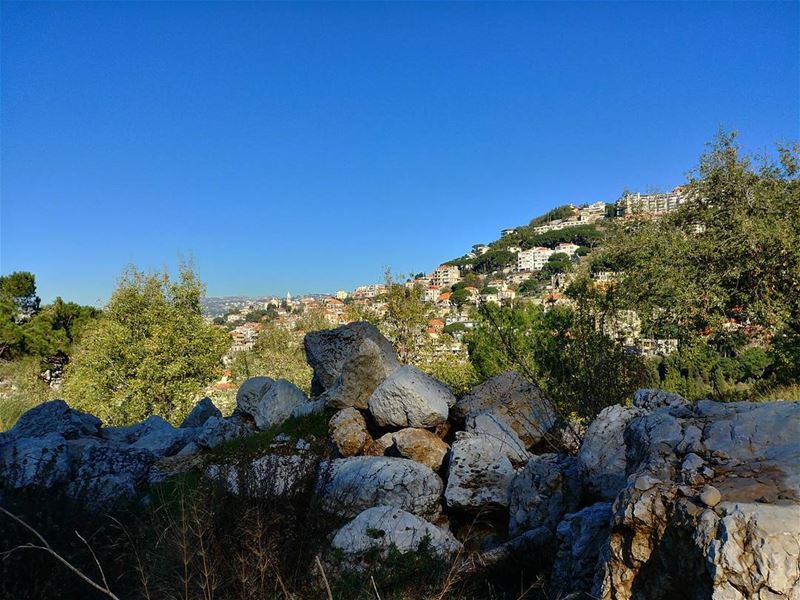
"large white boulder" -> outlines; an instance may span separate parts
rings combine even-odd
[[[364,509],[379,505],[396,507],[421,516],[435,516],[439,511],[443,485],[442,480],[429,468],[419,463],[402,458],[371,456],[361,456],[334,460],[322,468],[319,492],[323,508],[329,512],[352,518]]]
[[[392,372],[375,390],[368,401],[368,407],[376,422],[380,427],[395,428],[413,427],[420,428],[434,427],[447,421],[449,407],[455,403],[455,398],[446,386],[411,365],[406,365]]]
[[[368,406],[368,400],[376,388],[384,381],[386,377],[401,366],[394,354],[389,354],[370,338],[364,338],[357,350],[345,360],[340,373],[331,388],[326,391],[321,397],[330,406],[337,408],[353,407],[365,410]]]
[[[465,424],[465,431],[485,436],[496,446],[498,450],[506,455],[515,467],[524,465],[530,457],[530,453],[526,450],[525,446],[516,433],[501,417],[494,413],[478,413],[467,416]]]
[[[416,552],[424,542],[428,551],[443,559],[448,560],[461,548],[461,544],[451,533],[399,508],[387,506],[376,506],[363,511],[336,533],[331,546],[351,557],[356,557],[377,552],[384,557],[392,547],[401,553]]]
[[[258,402],[274,382],[272,378],[265,376],[258,376],[249,378],[243,382],[237,391],[236,400],[237,409],[252,417],[255,413],[255,409]]]
[[[474,388],[457,402],[452,412],[456,418],[464,419],[471,414],[490,412],[504,420],[516,433],[528,449],[539,442],[554,425],[556,416],[551,403],[537,386],[515,372],[507,372],[492,378]]]
[[[367,322],[355,322],[334,329],[311,332],[304,337],[304,345],[307,361],[313,371],[312,388],[312,396],[318,396],[333,386],[342,371],[343,367],[350,357],[358,353],[362,343],[365,339],[369,339],[375,343],[380,350],[382,363],[389,367],[397,364],[396,354],[391,344],[380,332],[375,326]]]
[[[485,509],[505,508],[509,506],[511,484],[516,472],[507,454],[488,436],[459,432],[452,446],[448,470],[447,484],[444,496],[448,507],[476,512]]]
[[[262,430],[281,424],[292,416],[295,409],[308,403],[308,399],[298,387],[283,378],[273,382],[259,399],[256,404],[253,414],[257,427]]]

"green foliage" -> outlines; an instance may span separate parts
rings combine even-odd
[[[25,357],[10,361],[0,362],[0,431],[6,430],[13,426],[21,414],[40,403],[58,397],[58,392],[46,384],[40,376],[42,370],[40,362],[37,357]]]
[[[574,210],[572,206],[568,205],[563,205],[550,210],[544,214],[531,220],[529,224],[531,226],[540,226],[552,221],[566,218],[572,216]]]
[[[625,351],[620,344],[596,330],[593,314],[589,310],[558,307],[546,312],[539,306],[517,303],[509,307],[486,305],[482,308],[483,320],[468,337],[469,355],[480,378],[485,379],[508,370],[517,370],[537,383],[550,397],[562,415],[573,414],[591,419],[606,406],[617,403],[625,404],[635,389],[646,383],[647,371],[642,359]]]
[[[470,295],[464,287],[460,287],[452,292],[451,298],[451,302],[459,308],[470,301]]]
[[[481,273],[485,274],[500,270],[512,264],[517,255],[503,248],[493,248],[484,254],[474,259],[474,269],[476,273]]]
[[[264,375],[277,379],[287,379],[309,395],[311,387],[312,371],[307,363],[302,343],[302,335],[278,324],[270,323],[263,327],[251,351],[241,352],[236,352],[231,368],[234,378],[238,381],[242,381],[251,376]]]
[[[407,287],[393,282],[391,274],[387,272],[387,289],[384,299],[386,303],[386,309],[379,326],[382,332],[392,342],[400,360],[404,363],[416,363],[428,352],[429,340],[426,331],[428,324],[432,317],[432,307],[422,299],[424,289],[420,286]]]
[[[428,361],[422,362],[416,366],[431,376],[448,385],[456,396],[461,396],[465,394],[480,381],[473,365],[467,358],[448,353],[444,353]]]
[[[171,281],[166,273],[145,274],[131,267],[124,272],[101,318],[87,330],[72,361],[68,367],[64,392],[71,404],[95,414],[110,424],[119,425],[139,421],[152,414],[158,414],[174,423],[178,422],[188,413],[202,388],[220,373],[222,356],[229,346],[228,336],[217,328],[204,322],[199,301],[205,289],[190,267],[182,264],[178,281]]]

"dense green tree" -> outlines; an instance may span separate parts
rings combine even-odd
[[[229,339],[226,333],[202,320],[200,301],[205,288],[190,267],[182,264],[178,280],[174,281],[165,273],[145,274],[132,267],[124,272],[101,318],[87,329],[76,353],[67,370],[65,394],[71,404],[96,414],[109,424],[128,424],[155,413],[175,423],[179,422],[191,408],[202,388],[221,372],[221,356],[229,348]]]
[[[249,377],[260,375],[265,375],[277,379],[282,378],[292,382],[305,392],[310,394],[312,371],[307,363],[302,343],[302,333],[292,331],[281,325],[274,323],[269,323],[264,326],[257,339],[252,350],[236,353],[232,365],[232,372],[235,379],[240,382]]]
[[[474,260],[474,269],[476,273],[489,273],[500,270],[507,266],[511,265],[515,259],[516,255],[508,250],[502,249],[492,249]]]
[[[393,344],[401,361],[405,363],[415,363],[428,352],[429,338],[426,332],[428,324],[432,317],[432,306],[422,300],[424,289],[420,286],[407,287],[394,282],[391,273],[387,272],[386,283],[386,292],[384,298],[386,305],[385,312],[380,320],[379,328]]]

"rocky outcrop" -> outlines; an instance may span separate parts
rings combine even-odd
[[[7,443],[0,447],[0,463],[2,467],[2,484],[7,489],[18,489],[32,486],[51,487],[68,482],[71,475],[71,459],[66,439],[61,434],[53,432],[37,437],[26,437],[16,438],[13,443]]]
[[[207,420],[199,430],[194,442],[197,446],[208,449],[212,449],[217,447],[224,443],[235,439],[252,435],[256,431],[254,422],[235,414],[228,418],[216,417],[212,417]]]
[[[512,464],[516,467],[523,465],[528,461],[530,455],[517,434],[501,417],[493,413],[470,414],[466,419],[465,431],[486,437],[492,444],[496,446],[498,451],[506,455]]]
[[[242,383],[237,391],[236,400],[237,410],[250,416],[254,416],[256,406],[261,397],[265,394],[274,382],[272,378],[264,376],[250,377]]]
[[[626,483],[626,452],[624,435],[626,427],[631,419],[642,414],[644,410],[614,405],[603,410],[589,426],[584,437],[578,456],[580,463],[585,471],[588,490],[600,499],[613,500]]]
[[[396,354],[391,344],[379,331],[374,325],[366,322],[356,322],[333,329],[311,332],[304,337],[304,345],[307,361],[313,371],[311,396],[317,396],[329,389],[334,385],[348,359],[359,352],[362,343],[365,339],[369,339],[377,345],[381,353],[383,365],[389,366],[397,362]]]
[[[445,491],[445,500],[448,507],[474,512],[487,509],[505,508],[509,506],[511,485],[516,472],[506,453],[488,436],[459,432],[452,447],[448,471],[447,485]]]
[[[354,408],[346,408],[334,414],[329,423],[329,437],[341,456],[346,457],[356,456],[372,443],[372,439],[368,431],[366,421],[362,413]]]
[[[357,557],[376,553],[385,557],[391,547],[402,553],[418,551],[423,541],[429,551],[440,558],[450,560],[462,546],[449,531],[440,528],[410,513],[398,508],[386,506],[377,506],[365,510],[338,531],[333,538],[332,547],[351,557]]]
[[[369,399],[373,392],[391,373],[400,368],[400,364],[395,355],[388,352],[371,339],[365,338],[355,352],[346,359],[339,374],[331,388],[326,391],[321,397],[327,405],[338,408],[354,407],[360,409],[367,409]]]
[[[270,498],[290,496],[304,490],[303,482],[313,482],[318,472],[319,459],[306,451],[301,451],[294,454],[268,454],[249,461],[209,465],[205,474],[213,480],[222,482],[230,493],[255,498]]]
[[[52,433],[60,435],[66,439],[75,439],[83,437],[98,435],[102,422],[95,416],[70,408],[64,400],[52,400],[38,405],[21,415],[13,428],[4,434],[0,434],[0,444],[15,438],[39,438]]]
[[[344,516],[353,517],[363,510],[378,505],[396,507],[423,517],[435,516],[439,511],[443,485],[442,480],[431,469],[413,461],[399,458],[370,456],[336,459],[322,468],[319,491],[323,508],[329,512]]]
[[[418,428],[436,427],[447,420],[449,408],[455,403],[455,398],[446,386],[430,377],[415,367],[407,365],[396,370],[381,383],[369,398],[368,407],[376,422],[380,427],[397,428],[413,427]]]
[[[221,411],[215,406],[211,398],[204,397],[190,412],[180,425],[181,428],[187,428],[202,427],[209,418],[214,417],[220,418],[222,415]]]
[[[509,533],[514,536],[539,527],[544,527],[553,534],[565,514],[576,510],[581,505],[583,489],[582,472],[579,463],[574,457],[558,454],[544,454],[531,457],[523,469],[516,474],[511,485],[509,519]]]
[[[436,471],[441,467],[443,461],[449,450],[449,446],[430,431],[422,429],[406,428],[390,434],[393,446],[399,455],[422,464]]]
[[[258,400],[252,413],[257,427],[262,430],[281,424],[290,417],[295,409],[308,403],[308,399],[299,388],[287,380],[279,379],[272,383]]]
[[[628,480],[615,502],[610,535],[600,561],[593,595],[605,599],[670,598],[690,590],[696,598],[793,598],[800,594],[797,535],[800,512],[800,402],[751,403],[745,402],[725,404],[705,401],[692,405],[669,404],[632,419],[624,432]]]
[[[540,441],[555,423],[555,414],[550,402],[536,385],[514,372],[508,372],[497,376],[477,386],[457,402],[453,410],[454,417],[464,420],[468,415],[486,412],[495,414],[507,423],[516,433],[528,449]]]

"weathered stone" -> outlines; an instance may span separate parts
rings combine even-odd
[[[302,418],[323,412],[325,409],[326,404],[324,400],[316,400],[302,403],[297,405],[292,409],[291,416],[293,418]]]
[[[381,349],[372,339],[365,338],[355,352],[344,362],[341,371],[332,387],[325,392],[321,397],[330,406],[337,408],[353,407],[361,409],[367,409],[369,399],[373,392],[390,374],[401,366],[394,354],[389,354]]]
[[[368,402],[369,409],[377,424],[382,427],[394,427],[398,428],[411,427],[422,428],[433,427],[447,421],[449,406],[455,402],[455,398],[445,385],[435,380],[411,365],[405,365],[388,376],[373,393]]]
[[[21,415],[14,426],[6,433],[5,439],[14,438],[31,438],[42,437],[52,433],[57,434],[68,440],[82,437],[98,435],[102,422],[95,416],[70,408],[64,400],[52,400],[38,405]]]
[[[642,410],[614,405],[603,410],[587,429],[578,457],[586,473],[588,487],[591,492],[606,500],[613,500],[626,483],[626,450],[624,434],[628,422],[636,416],[642,414]]]
[[[253,422],[241,417],[234,415],[228,418],[214,417],[209,418],[200,429],[198,434],[193,442],[203,448],[212,449],[220,445],[225,442],[242,437],[246,437],[255,433],[255,426]]]
[[[292,455],[274,454],[267,454],[251,461],[209,465],[206,472],[209,478],[224,483],[230,493],[256,498],[272,498],[292,495],[307,489],[307,485],[312,485],[317,473],[319,461],[312,453],[301,451]]]
[[[448,561],[462,546],[449,531],[440,528],[410,513],[398,508],[386,506],[376,506],[363,511],[334,535],[332,547],[351,557],[359,557],[368,553],[372,556],[376,552],[384,556],[393,548],[404,554],[417,551],[425,540],[427,550]]]
[[[336,413],[329,422],[329,437],[341,456],[346,457],[357,456],[372,442],[364,416],[354,408],[346,408]]]
[[[655,410],[659,408],[683,406],[687,404],[686,400],[678,394],[658,389],[639,389],[634,394],[633,403],[634,407],[646,410]]]
[[[312,396],[318,396],[333,386],[342,370],[345,363],[351,356],[357,353],[364,339],[371,339],[380,349],[384,365],[390,365],[398,360],[391,344],[380,332],[375,326],[367,322],[356,322],[333,329],[311,332],[304,337],[304,346],[308,364],[313,369],[312,390]]]
[[[581,468],[576,458],[559,454],[544,454],[531,457],[523,469],[518,472],[512,482],[510,498],[509,521],[509,533],[514,536],[539,527],[544,527],[553,535],[564,514],[575,511],[580,506],[582,498],[582,477]]]
[[[511,485],[516,471],[504,451],[499,450],[494,441],[485,436],[459,432],[451,450],[445,499],[448,507],[472,511],[496,508],[504,508],[509,506]]]
[[[709,507],[713,507],[720,503],[722,499],[721,495],[718,489],[713,486],[707,485],[701,490],[699,498],[702,503]],[[800,513],[797,514],[800,516]]]
[[[296,386],[283,378],[273,382],[256,403],[253,415],[257,427],[263,431],[273,426],[281,424],[290,417],[295,409],[308,403],[307,396]]]
[[[237,391],[236,400],[237,409],[251,416],[255,415],[256,406],[261,398],[269,389],[274,382],[272,378],[264,376],[252,377],[243,382]]]
[[[0,488],[17,489],[31,486],[44,487],[51,487],[68,481],[71,473],[71,463],[66,441],[63,436],[57,433],[49,433],[40,437],[28,437],[14,438],[12,443],[4,444],[0,450]]]
[[[205,397],[195,405],[195,406],[180,425],[181,428],[186,428],[201,427],[210,417],[221,417],[222,413],[214,404],[211,398]]]
[[[134,499],[138,494],[142,493],[147,483],[149,470],[156,458],[151,452],[144,450],[119,448],[114,446],[93,444],[85,447],[77,460],[79,466],[72,481],[67,487],[67,494],[72,498],[80,501],[92,510],[102,510],[113,507],[118,502]]]
[[[500,417],[493,413],[470,414],[466,419],[465,430],[468,432],[486,436],[496,445],[498,450],[506,455],[515,467],[523,465],[529,460],[530,454],[514,430]]]
[[[555,415],[551,403],[536,385],[514,372],[508,372],[497,376],[477,386],[457,402],[453,410],[453,415],[459,419],[465,419],[470,413],[492,412],[504,420],[517,434],[527,448],[539,442],[555,423]]]
[[[446,455],[449,450],[449,446],[430,431],[422,429],[406,428],[390,434],[395,448],[400,456],[416,461],[434,470],[439,470]]]
[[[552,572],[548,597],[563,598],[572,593],[588,592],[592,586],[596,565],[602,548],[608,539],[612,511],[610,503],[598,503],[566,516],[558,526],[556,542],[557,552]]]
[[[363,453],[370,456],[384,456],[388,449],[392,447],[394,443],[393,434],[389,432],[378,438],[373,440],[365,449]]]
[[[135,438],[130,443],[130,448],[147,450],[159,458],[173,455],[179,451],[197,435],[196,429],[185,429],[175,428],[161,417],[154,415],[149,417],[143,422],[135,426]]]
[[[323,508],[329,512],[345,516],[353,517],[366,508],[379,505],[396,507],[421,516],[433,516],[438,513],[443,486],[442,480],[431,469],[417,462],[400,458],[369,456],[362,456],[334,460],[328,467],[322,469],[319,491]]]

